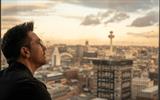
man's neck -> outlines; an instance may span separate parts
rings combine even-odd
[[[33,64],[32,64],[26,60],[22,60],[21,59],[17,60],[17,61],[23,64],[30,70],[33,75],[36,70],[36,66]]]

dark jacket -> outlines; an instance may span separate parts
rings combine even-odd
[[[11,64],[10,63],[9,67],[4,70],[0,71],[0,100],[51,100],[51,98],[49,94],[45,85],[46,84],[44,84],[35,78],[33,76],[29,69],[24,65],[20,63],[16,62]]]

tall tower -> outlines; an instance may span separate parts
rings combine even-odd
[[[96,70],[95,74],[96,72],[97,86],[97,97],[104,98],[108,100],[131,100],[131,88],[132,76],[131,72],[133,61],[128,59],[98,59],[98,58],[93,60],[94,67]]]
[[[110,40],[110,54],[112,57],[113,53],[113,48],[112,39],[114,38],[113,31],[110,31],[110,34],[108,36]]]
[[[89,41],[87,39],[85,42],[85,46],[89,46]]]
[[[60,54],[58,48],[59,47],[55,47],[53,53],[52,53],[51,66],[54,67],[52,66],[57,66],[61,65],[61,59]]]
[[[90,46],[89,45],[89,41],[87,39],[85,42],[85,52],[89,51]]]

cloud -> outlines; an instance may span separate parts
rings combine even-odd
[[[119,13],[115,13],[115,15],[105,22],[103,23],[107,24],[113,22],[119,22],[128,18],[130,18],[128,17],[130,16],[125,13],[117,12]]]
[[[110,10],[102,13],[98,13],[98,16],[102,17],[100,18],[103,19],[110,16],[110,15],[114,13],[114,10]]]
[[[84,6],[96,8],[105,9],[116,9],[122,11],[126,11],[131,12],[136,11],[140,9],[144,10],[152,8],[154,6],[158,6],[159,2],[158,4],[159,0],[66,0],[68,1],[61,0],[61,1],[69,3],[78,4]]]
[[[40,12],[47,9],[48,8],[54,5],[54,3],[50,3],[48,2],[46,3],[35,3],[37,4],[33,3],[32,4],[28,3],[26,4],[24,3],[25,4],[20,3],[6,4],[2,4],[1,13],[2,16],[10,16],[14,15],[15,16],[20,14],[24,15],[28,14],[26,15],[30,15],[27,13],[32,13],[33,15],[33,12],[36,13],[40,14],[38,13]],[[44,13],[41,13],[41,15],[44,15]]]
[[[79,20],[83,19],[83,17],[75,15],[65,15],[59,14],[59,16],[69,19],[75,19]],[[58,15],[58,14],[57,13],[57,15]]]
[[[128,32],[127,35],[136,36],[134,37],[139,37],[152,38],[158,38],[158,32],[150,31],[149,32],[137,33]]]
[[[158,12],[152,11],[153,12],[149,12],[146,16],[140,17],[134,20],[130,26],[141,27],[150,26],[158,23],[159,21],[159,17],[158,19],[159,15]]]
[[[83,21],[82,21],[81,25],[97,25],[101,23],[100,21],[96,16],[92,15],[88,15],[88,17],[87,15]]]
[[[115,22],[119,22],[124,20],[130,17],[129,16],[127,13],[121,12],[118,11],[118,12],[114,10],[109,10],[105,12],[99,12],[95,15],[87,15],[81,24],[84,25],[94,25],[92,24],[97,25],[103,22],[104,22],[104,24],[112,23]]]
[[[4,16],[6,17],[2,17],[1,22],[1,29],[3,30],[4,29],[8,29],[16,25],[17,24],[23,22],[21,20],[17,18],[12,16],[13,17],[9,16]]]
[[[19,19],[15,17],[11,17],[7,16],[8,17],[3,17],[1,20],[2,24],[4,22],[14,22],[21,21]]]

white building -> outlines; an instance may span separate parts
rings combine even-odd
[[[48,90],[50,94],[52,99],[56,99],[55,98],[63,96],[67,94],[70,90],[69,86],[60,84],[48,85],[47,83],[47,90]]]
[[[133,78],[132,81],[132,99],[135,100],[137,96],[141,96],[142,94],[141,90],[142,91],[144,89],[151,87],[153,87],[153,81],[152,81],[148,78],[143,78],[145,77],[140,78],[136,77],[137,78]]]
[[[142,90],[141,93],[141,97],[145,98],[148,99],[146,98],[151,99],[157,97],[158,97],[158,86],[152,86],[154,87],[150,87]]]
[[[51,61],[51,65],[52,67],[55,66],[60,66],[61,64],[61,57],[59,52],[58,47],[55,47],[55,48],[52,55]]]

